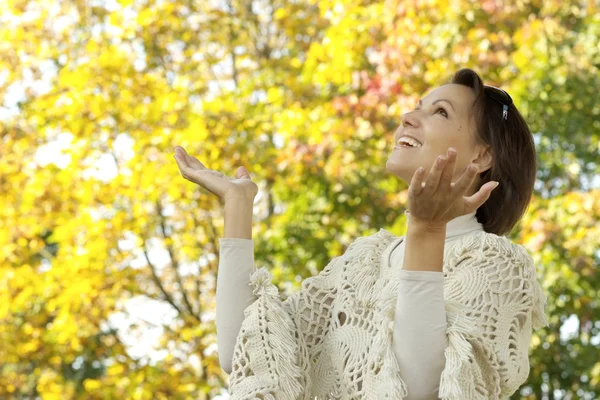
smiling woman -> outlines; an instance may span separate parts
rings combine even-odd
[[[407,235],[397,237],[383,228],[373,235],[358,237],[340,257],[335,257],[318,275],[304,280],[301,290],[282,302],[266,268],[255,270],[251,232],[252,196],[226,196],[225,237],[219,240],[220,256],[217,286],[217,331],[221,366],[231,375],[229,390],[233,399],[412,399],[480,400],[503,399],[513,394],[529,375],[528,352],[532,331],[548,324],[543,310],[546,302],[531,259],[524,248],[500,236],[511,229],[525,210],[531,195],[535,173],[535,151],[528,127],[506,94],[498,89],[485,89],[480,77],[472,70],[460,70],[449,84],[434,89],[420,101],[416,109],[403,115],[402,125],[395,134],[395,146],[386,164],[389,171],[409,183]],[[220,174],[207,174],[202,164],[189,158],[184,176],[197,176],[200,184],[213,185],[218,193],[238,186],[256,194],[247,172],[228,179]]]
[[[477,168],[477,177],[467,192],[468,196],[474,194],[487,182],[495,181],[501,184],[477,211],[476,216],[487,232],[500,235],[507,234],[524,214],[532,196],[537,166],[537,159],[533,137],[527,124],[506,92],[495,87],[484,85],[478,74],[468,68],[457,72],[448,84],[435,88],[419,101],[417,108],[402,115],[402,122],[394,136],[395,147],[389,157],[386,166],[390,172],[409,183],[419,166],[429,170],[439,155],[445,155],[450,146],[456,150],[457,156],[454,174],[451,179],[454,183],[465,171],[470,164]],[[501,215],[496,210],[503,210]]]

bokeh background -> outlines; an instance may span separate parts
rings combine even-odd
[[[509,237],[531,251],[547,298],[550,326],[535,333],[530,348],[531,373],[514,399],[596,399],[600,392],[600,250],[600,2],[548,0],[414,1],[388,0],[1,0],[0,15],[0,399],[226,399],[227,376],[219,369],[215,331],[215,285],[218,261],[218,238],[223,236],[223,207],[214,196],[182,178],[173,159],[173,145],[181,145],[211,168],[231,175],[240,164],[247,167],[261,188],[255,204],[254,236],[257,266],[267,266],[283,293],[297,290],[302,279],[317,273],[357,237],[385,228],[400,236],[405,232],[406,185],[384,169],[401,116],[432,88],[445,83],[461,67],[475,68],[489,84],[507,89],[533,130],[540,160],[534,202]]]

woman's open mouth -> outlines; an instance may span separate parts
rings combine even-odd
[[[396,145],[393,149],[402,148],[418,148],[422,146],[420,142],[413,138],[408,136],[404,136],[400,138],[399,138]]]

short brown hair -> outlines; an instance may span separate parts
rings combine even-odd
[[[456,72],[451,79],[450,83],[463,85],[472,88],[475,95],[475,99],[470,117],[474,118],[476,130],[475,139],[480,144],[489,145],[493,158],[491,167],[480,175],[482,185],[490,181],[499,181],[499,186],[493,190],[490,197],[476,212],[477,219],[483,226],[486,232],[498,235],[505,235],[509,233],[525,213],[532,198],[537,169],[537,157],[533,137],[528,125],[513,103],[509,107],[506,121],[502,116],[502,105],[485,94],[483,80],[474,70],[464,68]]]

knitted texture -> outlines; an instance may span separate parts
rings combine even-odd
[[[342,256],[334,258],[321,273],[304,281],[301,290],[282,301],[267,271],[263,267],[252,275],[251,281],[258,299],[245,310],[245,316],[236,343],[229,389],[232,399],[269,399],[286,400],[309,399],[404,399],[407,394],[407,387],[400,374],[392,343],[395,308],[399,283],[398,267],[386,262],[392,250],[390,245],[397,237],[382,228],[377,234],[356,239]],[[547,300],[538,282],[531,258],[522,246],[513,244],[506,238],[484,232],[477,232],[446,244],[444,252],[444,296],[446,305],[448,346],[445,350],[446,365],[440,380],[439,398],[444,399],[466,400],[500,399],[512,395],[527,379],[529,372],[528,352],[532,331],[547,325],[544,309]]]

